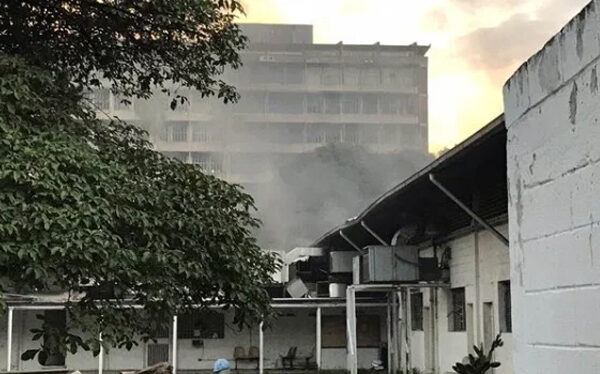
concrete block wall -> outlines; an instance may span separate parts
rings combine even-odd
[[[600,373],[600,216],[600,94],[599,90],[600,58],[600,0],[594,0],[535,55],[526,62],[504,86],[505,115],[508,137],[507,151],[508,157],[510,246],[513,307],[514,357],[515,373]]]

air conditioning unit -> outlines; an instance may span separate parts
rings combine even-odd
[[[412,282],[419,281],[419,250],[417,246],[370,246],[366,247],[367,253],[362,256],[360,265],[361,271],[361,282],[368,283],[399,282]]]
[[[353,251],[331,251],[330,254],[330,273],[334,274],[339,273],[351,273],[353,265],[353,258],[356,257],[357,253]]]

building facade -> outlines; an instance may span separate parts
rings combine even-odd
[[[514,287],[515,373],[575,373],[588,374],[600,372],[600,214],[600,95],[598,81],[600,70],[600,1],[594,0],[517,71],[503,87],[508,134],[508,169],[510,198],[509,217],[511,271]]]
[[[152,141],[158,150],[183,161],[198,164],[204,169],[229,181],[250,185],[270,181],[271,162],[309,152],[325,144],[341,144],[360,145],[373,152],[386,154],[407,150],[428,153],[427,84],[427,47],[416,45],[405,46],[324,44],[313,44],[312,25],[278,25],[244,24],[241,29],[249,38],[249,47],[240,53],[244,65],[239,70],[226,72],[223,79],[237,88],[242,96],[238,104],[224,104],[216,99],[201,98],[195,92],[178,91],[189,98],[189,102],[172,111],[167,98],[158,96],[151,104],[137,101],[127,106],[107,90],[94,92],[94,101],[100,110],[128,121],[139,123],[150,131]]]

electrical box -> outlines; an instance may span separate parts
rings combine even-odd
[[[419,252],[418,247],[412,246],[368,246],[366,249],[367,253],[362,256],[361,273],[361,281],[367,283],[400,282],[414,282],[419,280]]]
[[[356,257],[357,253],[353,251],[331,251],[330,254],[330,273],[334,274],[337,273],[351,273],[353,270],[353,258]]]

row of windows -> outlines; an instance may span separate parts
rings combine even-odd
[[[243,95],[238,105],[234,107],[235,112],[248,114],[261,113],[288,114],[357,114],[374,115],[378,114],[391,115],[420,115],[418,95],[400,94],[392,94],[380,95],[376,94],[328,93],[305,94],[299,93],[254,93]]]
[[[254,65],[248,65],[236,71],[229,72],[226,77],[230,79],[234,85],[239,84],[293,84],[298,85],[305,84],[316,86],[337,86],[341,85],[355,87],[377,87],[381,85],[388,87],[399,87],[412,88],[418,86],[425,92],[426,86],[419,81],[424,80],[424,68],[404,67],[385,67],[369,66],[359,67],[334,65],[302,64],[289,64],[265,63]]]
[[[225,141],[236,143],[251,144],[301,144],[310,143],[329,144],[334,143],[357,144],[415,144],[424,139],[423,129],[418,125],[384,124],[334,124],[274,123],[270,124],[254,123],[236,125],[230,133],[218,125],[206,124],[189,124],[185,122],[172,122],[165,125],[158,134],[158,139],[165,142],[186,142],[190,141],[209,144],[219,144]]]
[[[448,330],[456,332],[466,331],[467,327],[465,288],[461,287],[459,288],[454,288],[450,290],[448,306]],[[511,305],[511,294],[510,281],[498,281],[498,311],[500,330],[502,332],[512,332]],[[419,292],[411,294],[411,316],[412,328],[415,332],[423,330],[423,294]]]
[[[321,93],[312,94],[294,93],[272,93],[251,93],[243,95],[238,104],[230,106],[214,103],[198,97],[194,94],[189,94],[188,100],[177,105],[175,111],[180,112],[211,113],[215,111],[224,111],[230,109],[237,113],[250,114],[270,113],[275,114],[354,114],[375,115],[379,114],[388,115],[410,115],[426,117],[426,100],[420,99],[417,95],[405,94],[385,94]],[[96,109],[102,111],[112,111],[135,110],[136,102],[127,102],[111,94],[109,90],[104,89],[90,93],[90,99]],[[165,97],[164,104],[165,111],[169,110],[169,101]]]

